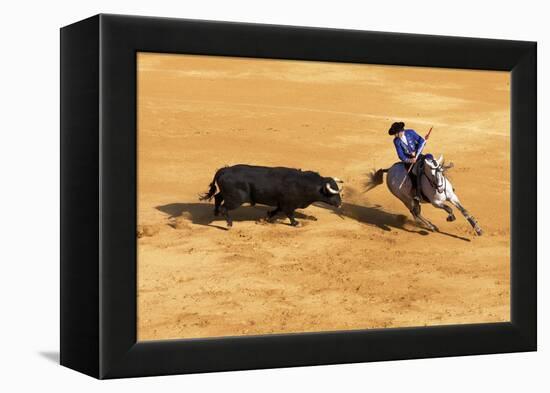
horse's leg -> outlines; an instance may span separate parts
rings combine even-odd
[[[459,200],[456,196],[457,195],[453,195],[449,200],[463,215],[473,228],[477,235],[481,236],[484,233],[474,217],[462,206]]]
[[[408,204],[408,206],[410,211],[413,216],[417,222],[419,222],[432,231],[438,231],[438,228],[432,223],[421,215],[421,207],[419,202],[414,200]]]
[[[397,198],[401,200],[404,205],[408,208],[416,222],[422,226],[432,231],[438,231],[438,228],[428,220],[421,215],[421,209],[420,202],[413,199],[412,194],[412,189],[411,184],[407,184],[407,188],[400,193],[390,188],[390,190]]]
[[[387,182],[390,192],[402,202],[410,211],[416,222],[432,231],[438,231],[437,227],[421,215],[420,203],[413,199],[412,181],[410,179],[404,166],[392,166],[388,172],[387,178]]]
[[[437,208],[441,209],[447,212],[448,214],[447,221],[450,222],[455,221],[456,219],[455,214],[454,216],[452,208],[445,204],[444,202],[440,201],[432,201],[432,205]]]

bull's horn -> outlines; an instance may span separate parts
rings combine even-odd
[[[331,187],[329,183],[326,183],[325,188],[332,194],[339,194],[340,191],[339,190],[335,190]]]
[[[441,154],[440,156],[436,161],[438,165],[439,167],[443,161],[443,155]]]
[[[344,181],[336,177],[333,177],[333,180],[338,183],[344,183]]]

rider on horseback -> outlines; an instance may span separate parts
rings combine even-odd
[[[365,191],[370,190],[384,182],[384,174],[386,174],[386,183],[390,192],[402,202],[409,210],[417,222],[433,231],[438,231],[437,227],[421,215],[421,206],[420,201],[429,202],[433,206],[443,210],[448,213],[447,221],[452,221],[456,219],[450,206],[445,203],[449,202],[457,208],[472,226],[477,235],[484,233],[476,220],[464,207],[455,193],[452,184],[445,175],[445,171],[452,167],[452,164],[444,165],[443,156],[435,160],[431,154],[422,155],[425,144],[429,137],[433,127],[428,132],[424,139],[411,129],[405,130],[403,122],[396,122],[389,128],[389,134],[394,136],[394,143],[400,162],[395,163],[388,168],[380,168],[367,174],[367,179],[365,183]],[[407,173],[414,174],[413,187],[401,187],[407,179]],[[408,173],[408,168],[412,169]]]
[[[407,170],[413,165],[413,167],[410,171],[411,180],[416,189],[414,198],[417,202],[421,201],[422,190],[420,181],[424,163],[426,156],[421,153],[425,140],[412,129],[404,130],[405,122],[394,122],[391,126],[388,132],[390,135],[394,136],[394,143],[398,157],[404,163]]]

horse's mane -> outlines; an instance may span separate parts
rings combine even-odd
[[[444,174],[447,175],[447,172],[454,167],[454,163],[452,162],[450,162],[447,166],[445,163],[445,159],[443,159],[443,161],[441,165]]]

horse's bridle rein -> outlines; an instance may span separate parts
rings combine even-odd
[[[422,171],[422,175],[424,175],[430,184],[436,191],[438,193],[445,193],[445,196],[447,200],[446,187],[447,178],[442,174],[443,179],[441,183],[442,184],[437,184],[429,177],[431,176],[426,175],[425,171]],[[437,172],[443,172],[441,165],[437,164],[439,165],[435,168],[431,168],[433,169]]]

